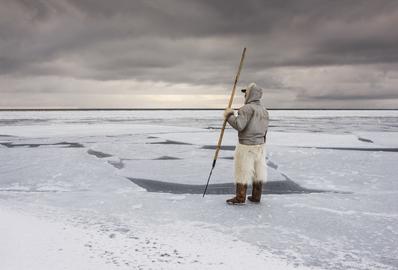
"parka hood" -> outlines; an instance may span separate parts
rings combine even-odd
[[[258,87],[257,86],[255,83],[251,83],[246,89],[246,95],[245,104],[248,104],[254,102],[260,102],[262,95],[262,89]]]

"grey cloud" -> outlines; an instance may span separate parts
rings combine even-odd
[[[51,76],[102,81],[135,79],[199,85],[231,84],[242,47],[248,46],[247,60],[242,75],[242,83],[257,81],[265,87],[276,88],[290,93],[295,88],[273,73],[274,68],[294,67],[303,68],[326,66],[353,66],[374,65],[374,69],[379,69],[382,63],[391,69],[398,61],[398,31],[394,31],[398,23],[398,2],[391,0],[370,1],[360,0],[336,1],[318,0],[292,1],[235,0],[223,1],[201,0],[136,1],[124,0],[117,1],[101,0],[0,0],[0,75],[18,77]],[[301,93],[316,99],[316,88]],[[332,94],[324,93],[323,98],[338,99]],[[354,85],[352,91],[357,91]]]
[[[357,100],[369,100],[376,99],[380,100],[385,99],[391,100],[389,99],[394,99],[398,100],[398,93],[383,93],[376,95],[364,95],[348,94],[342,95],[330,93],[325,95],[307,98],[307,99],[314,100],[338,100],[342,101]]]

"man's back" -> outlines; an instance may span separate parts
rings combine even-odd
[[[261,104],[262,90],[255,85],[253,85],[247,92],[245,101],[245,105],[240,108],[238,112],[238,116],[231,115],[227,117],[227,120],[230,125],[238,131],[239,143],[249,145],[256,145],[265,143],[265,138],[268,127],[269,120],[269,116],[267,111],[265,107]]]

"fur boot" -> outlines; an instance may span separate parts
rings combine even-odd
[[[262,189],[262,181],[253,181],[252,195],[250,196],[248,196],[248,200],[250,200],[252,202],[259,203],[261,199]]]
[[[232,198],[227,200],[226,202],[229,204],[241,204],[245,203],[246,198],[247,184],[237,183],[236,184],[236,196]]]

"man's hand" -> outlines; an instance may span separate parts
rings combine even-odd
[[[231,108],[226,108],[224,112],[224,119],[227,119],[230,115],[234,115],[234,110]]]

